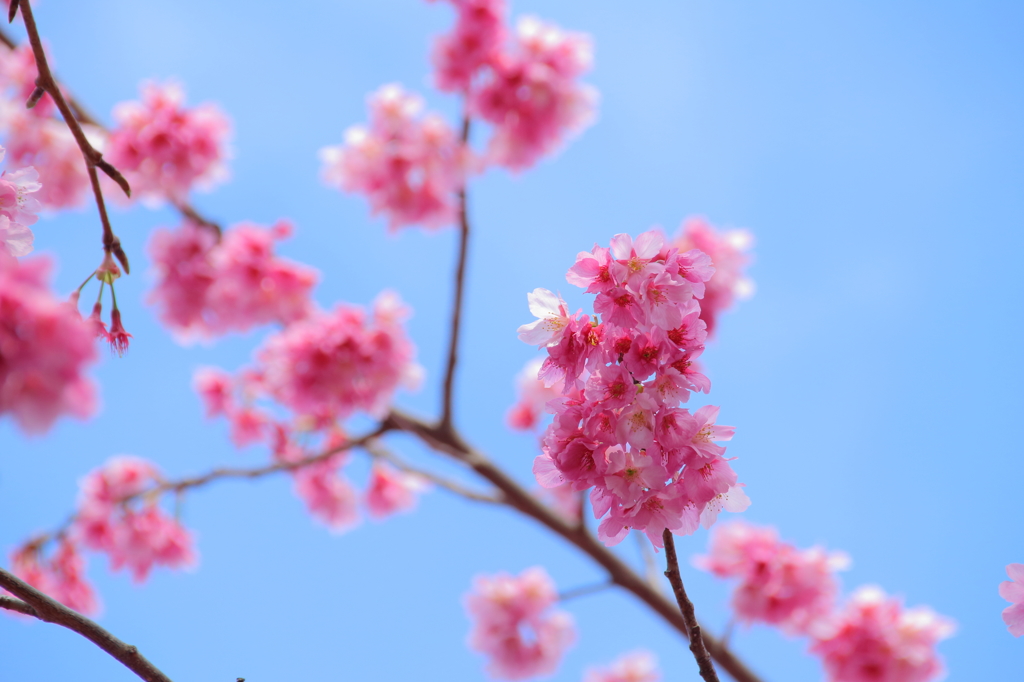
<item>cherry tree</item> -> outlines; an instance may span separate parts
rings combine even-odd
[[[5,33],[0,73],[6,171],[0,181],[0,414],[27,435],[43,436],[62,421],[95,417],[104,388],[91,370],[106,347],[126,366],[148,342],[117,303],[143,249],[152,275],[142,298],[169,338],[182,347],[248,342],[251,361],[237,366],[199,365],[189,380],[205,418],[223,426],[221,435],[257,463],[218,463],[183,475],[141,453],[126,455],[111,432],[110,451],[90,458],[63,521],[41,531],[33,518],[0,574],[0,607],[20,618],[50,622],[79,633],[144,680],[169,680],[166,666],[93,619],[102,602],[86,562],[104,556],[109,569],[144,584],[156,570],[199,570],[201,544],[183,509],[232,480],[287,479],[311,519],[335,533],[418,509],[422,495],[446,495],[528,519],[580,554],[601,579],[579,588],[557,584],[531,551],[524,570],[479,572],[459,595],[469,621],[465,641],[490,678],[514,680],[553,675],[587,628],[567,610],[575,598],[608,590],[627,595],[678,636],[679,649],[654,653],[625,646],[577,674],[594,682],[659,680],[658,660],[689,650],[691,675],[754,682],[772,674],[734,649],[732,628],[761,624],[802,645],[831,682],[939,680],[946,669],[937,646],[957,629],[953,619],[869,584],[849,589],[838,579],[851,557],[835,549],[791,544],[782,530],[744,522],[742,515],[757,499],[757,485],[727,445],[744,426],[720,423],[729,406],[711,396],[714,374],[702,356],[728,329],[720,322],[752,294],[753,233],[690,216],[675,230],[633,226],[595,228],[592,239],[561,255],[562,272],[520,293],[522,325],[503,331],[537,351],[521,370],[505,418],[508,432],[522,432],[524,456],[510,465],[470,438],[458,406],[502,380],[466,363],[465,331],[471,267],[501,279],[501,263],[473,263],[471,245],[486,221],[473,206],[474,189],[495,176],[506,183],[550,161],[595,123],[601,98],[588,79],[596,52],[593,37],[495,0],[451,0],[432,7],[449,23],[430,45],[430,95],[392,81],[367,94],[365,116],[338,135],[325,131],[317,161],[324,190],[356,196],[369,206],[371,227],[389,231],[391,249],[402,250],[403,240],[455,236],[449,305],[438,374],[424,370],[412,324],[416,310],[388,285],[389,254],[352,252],[349,257],[380,262],[373,299],[325,301],[316,294],[322,281],[345,272],[346,263],[302,262],[281,255],[302,228],[285,217],[264,225],[243,214],[224,221],[199,208],[196,192],[216,192],[230,177],[232,118],[216,103],[191,104],[181,82],[147,80],[103,122],[55,76],[31,0],[13,0],[8,14],[24,23],[23,41]],[[100,246],[72,292],[57,292],[52,286],[53,257],[33,252],[39,214],[59,215],[84,205],[95,205]],[[694,568],[733,583],[726,629],[713,633],[698,617],[708,605],[692,588],[677,546],[685,540]],[[1011,603],[1002,616],[1012,636],[1024,634],[1020,564],[1010,564],[998,593]],[[118,219],[158,209],[177,223],[130,235],[119,229]],[[433,412],[404,407],[402,396],[415,391],[436,394]],[[441,277],[445,265],[425,258],[418,266],[424,281]],[[427,103],[443,102],[453,117],[431,110]],[[545,249],[544,236],[523,236]]]

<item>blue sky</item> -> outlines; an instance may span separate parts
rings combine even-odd
[[[739,428],[729,451],[752,500],[746,519],[775,525],[793,542],[845,550],[854,558],[844,588],[872,583],[957,619],[959,632],[941,646],[953,679],[1011,679],[1024,663],[1024,643],[1005,632],[997,588],[1007,562],[1024,562],[1021,516],[1021,255],[1024,244],[1024,8],[1013,2],[636,2],[512,1],[512,14],[532,13],[594,36],[597,63],[589,79],[602,94],[597,122],[554,157],[518,177],[494,170],[471,185],[474,229],[457,416],[468,438],[528,483],[535,444],[503,428],[514,376],[534,351],[516,340],[515,327],[529,319],[524,293],[542,285],[584,302],[562,279],[577,252],[618,233],[675,226],[694,213],[755,232],[757,295],[726,317],[706,359],[722,421]],[[48,2],[36,12],[62,78],[102,119],[146,77],[182,80],[192,103],[216,100],[235,120],[233,181],[195,202],[224,223],[292,218],[299,229],[282,251],[322,270],[317,301],[367,303],[384,287],[396,288],[416,311],[409,327],[428,375],[423,391],[398,397],[404,408],[434,415],[445,339],[454,233],[389,235],[360,198],[341,195],[319,184],[316,151],[365,118],[365,94],[390,81],[424,92],[430,107],[452,116],[459,103],[429,90],[428,44],[452,19],[447,6],[414,0],[363,2]],[[89,570],[106,603],[101,622],[179,680],[481,680],[483,662],[463,645],[468,624],[459,601],[474,574],[544,565],[563,589],[589,584],[600,576],[580,555],[512,512],[484,509],[434,491],[415,513],[335,537],[310,520],[285,479],[215,485],[187,499],[183,518],[198,533],[201,564],[191,573],[158,572],[141,588],[94,556]],[[62,422],[46,438],[24,439],[6,419],[0,422],[0,550],[60,521],[73,506],[79,477],[114,454],[150,457],[171,476],[266,459],[261,449],[234,450],[221,423],[205,422],[189,383],[195,366],[243,366],[267,329],[209,346],[180,348],[161,330],[145,303],[148,231],[177,221],[171,212],[140,209],[113,215],[136,271],[118,289],[133,345],[125,359],[104,359],[94,373],[102,386],[103,412],[90,423]],[[625,595],[610,591],[569,602],[581,636],[554,680],[578,680],[584,668],[641,646],[658,654],[668,679],[694,679],[692,659],[679,638]],[[91,644],[58,627],[0,617],[0,681],[136,679]],[[57,290],[68,291],[96,264],[99,229],[91,208],[39,221],[36,246],[59,259]],[[757,627],[734,633],[735,649],[768,680],[817,680],[822,673],[801,642]],[[687,567],[684,574],[699,615],[718,633],[727,621],[727,587]],[[400,436],[393,448],[424,465],[439,460]],[[683,556],[704,550],[704,531],[678,542]],[[637,562],[634,544],[625,542],[622,554]]]

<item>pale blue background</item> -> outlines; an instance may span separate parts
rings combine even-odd
[[[956,680],[1017,680],[1022,673],[1024,643],[1005,632],[997,588],[1007,562],[1024,562],[1021,522],[1021,257],[1024,210],[1024,8],[1017,2],[770,2],[521,0],[513,13],[533,12],[595,37],[597,63],[589,79],[602,93],[598,122],[557,156],[518,178],[494,171],[471,186],[474,227],[458,418],[470,438],[528,482],[534,443],[502,426],[514,375],[533,352],[515,339],[515,327],[529,319],[524,293],[540,285],[573,294],[561,278],[577,252],[622,231],[634,233],[700,212],[720,224],[749,227],[757,234],[756,297],[726,318],[706,358],[723,421],[739,428],[730,452],[754,502],[745,518],[778,525],[787,539],[847,550],[855,560],[844,586],[873,583],[958,619],[960,632],[940,647]],[[176,76],[186,83],[191,103],[216,99],[236,121],[234,182],[196,200],[203,210],[223,221],[295,219],[299,232],[282,250],[323,270],[318,302],[367,302],[384,286],[398,289],[417,311],[409,326],[429,376],[425,389],[398,402],[423,414],[433,414],[447,318],[454,235],[405,231],[391,238],[362,202],[320,186],[316,152],[364,117],[364,94],[391,80],[427,92],[430,38],[451,23],[451,9],[414,0],[359,2],[45,1],[36,12],[62,78],[105,120],[113,103],[134,97],[140,78]],[[202,564],[193,574],[159,571],[141,588],[94,556],[89,570],[106,604],[101,621],[180,681],[480,680],[483,661],[463,646],[468,624],[459,601],[474,573],[545,565],[563,589],[588,584],[599,575],[576,553],[512,513],[476,507],[438,491],[425,498],[418,513],[336,537],[312,522],[283,479],[214,486],[188,498],[184,519],[198,533]],[[0,424],[0,551],[61,520],[74,504],[78,478],[113,454],[131,453],[156,460],[171,476],[264,459],[259,447],[236,453],[221,423],[204,422],[189,380],[197,365],[242,366],[266,330],[209,347],[178,348],[141,304],[148,284],[144,245],[150,228],[176,220],[171,213],[140,209],[113,217],[137,272],[119,285],[126,324],[135,337],[128,357],[99,364],[104,410],[89,424],[64,421],[46,438],[25,440],[5,418]],[[697,679],[681,639],[626,596],[611,592],[570,602],[581,635],[555,679],[579,681],[583,668],[639,646],[657,652],[669,681]],[[136,679],[90,643],[57,627],[0,617],[0,681],[124,681]],[[74,287],[98,260],[99,228],[92,207],[38,223],[38,249],[59,254],[58,290]],[[799,642],[758,627],[734,635],[735,649],[769,680],[819,680],[820,668]],[[700,615],[718,633],[726,621],[727,588],[687,567],[685,575]],[[394,447],[424,463],[437,461],[401,437]],[[680,543],[685,556],[704,549],[704,531]],[[455,99],[428,94],[431,107],[455,113]]]

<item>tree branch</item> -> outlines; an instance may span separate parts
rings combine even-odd
[[[99,167],[120,186],[127,196],[131,195],[130,185],[120,172],[102,158],[101,154],[91,145],[74,113],[61,92],[60,88],[49,67],[35,21],[30,0],[20,0],[19,7],[33,52],[38,72],[36,81],[37,89],[42,89],[51,96],[65,121],[84,157],[100,216],[103,229],[102,245],[105,253],[117,256],[127,274],[130,270],[128,262],[117,238],[114,234],[108,217],[102,192],[95,169]],[[32,100],[38,101],[39,95],[34,94]],[[35,104],[30,100],[29,104]]]
[[[686,594],[679,569],[672,531],[666,528],[663,533],[663,540],[665,547],[667,568],[664,573],[672,586],[678,604],[684,620],[688,629],[689,647],[698,665],[701,677],[707,682],[720,682],[704,643],[700,626],[696,619],[694,607]]]
[[[121,499],[117,502],[126,503],[141,498],[161,495],[168,492],[180,494],[185,491],[201,487],[216,481],[232,479],[256,479],[281,472],[296,470],[323,461],[340,452],[356,447],[362,447],[368,442],[382,435],[394,427],[388,423],[382,423],[373,430],[358,438],[347,440],[343,443],[316,454],[290,461],[278,461],[261,467],[247,468],[220,467],[196,476],[172,480],[162,481],[145,490]],[[40,546],[52,540],[60,538],[77,518],[77,514],[73,514],[57,529],[31,538],[27,544]]]
[[[458,358],[458,350],[464,292],[465,275],[470,227],[468,217],[466,188],[464,183],[458,194],[460,235],[455,280],[453,307],[451,319],[449,351],[443,386],[441,428],[451,432],[453,421],[453,412],[452,408],[455,372]],[[467,110],[463,117],[461,132],[461,140],[464,145],[468,143],[470,131],[470,118]]]
[[[76,632],[94,643],[135,673],[139,677],[147,682],[172,682],[169,678],[141,654],[136,647],[125,643],[91,620],[72,610],[29,585],[4,569],[0,569],[0,585],[23,601],[0,596],[0,607],[6,608],[35,617],[43,621],[57,624]],[[21,0],[24,8],[27,4],[26,0]]]
[[[569,524],[516,482],[481,453],[468,445],[457,432],[430,425],[417,418],[398,411],[392,411],[387,420],[394,428],[413,434],[434,450],[444,453],[468,465],[504,494],[509,505],[537,521],[575,546],[604,568],[612,582],[635,595],[670,625],[689,638],[689,628],[678,608],[617,556],[584,529]],[[738,682],[762,682],[760,678],[719,641],[705,634],[703,640],[710,656]]]

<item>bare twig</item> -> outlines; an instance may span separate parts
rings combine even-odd
[[[456,431],[433,426],[417,418],[398,411],[392,411],[387,420],[393,428],[413,434],[431,448],[466,464],[505,495],[508,505],[539,522],[586,554],[605,570],[613,583],[632,593],[684,636],[689,637],[689,628],[678,608],[623,561],[584,529],[570,524],[516,482],[482,453],[469,446]],[[705,634],[703,640],[710,656],[738,682],[761,682],[760,678],[715,638]]]
[[[579,597],[601,592],[615,586],[615,583],[610,580],[606,580],[599,583],[575,588],[559,593],[558,600],[564,602]]]
[[[361,446],[385,433],[392,428],[389,424],[381,424],[365,435],[352,439],[313,455],[289,461],[278,461],[261,467],[247,468],[219,467],[200,475],[178,479],[161,481],[147,489],[121,499],[117,502],[126,503],[137,499],[157,497],[165,493],[174,493],[178,499],[186,491],[202,487],[215,481],[234,479],[256,479],[282,472],[297,470],[325,460],[345,450]],[[40,546],[53,540],[59,540],[76,520],[78,515],[72,514],[55,530],[32,537],[26,544]]]
[[[663,533],[663,540],[665,547],[667,567],[664,573],[672,586],[678,604],[686,624],[690,643],[689,647],[698,665],[701,677],[707,682],[720,682],[704,643],[700,626],[696,619],[694,607],[686,594],[679,569],[672,531],[666,528]]]
[[[35,617],[43,621],[60,625],[84,636],[119,661],[146,682],[171,682],[170,678],[157,668],[140,653],[136,647],[125,643],[94,622],[42,593],[7,571],[0,569],[0,586],[21,599],[0,598],[0,607],[6,608]],[[23,8],[28,6],[27,0],[22,0]]]
[[[461,497],[474,501],[492,504],[504,504],[506,500],[498,493],[487,493],[473,490],[433,472],[410,465],[375,440],[371,440],[362,445],[363,449],[371,456],[388,462],[400,470],[419,477]]]
[[[460,231],[451,322],[449,349],[443,386],[441,428],[451,432],[453,423],[453,407],[452,409],[455,372],[458,359],[458,351],[465,282],[465,276],[470,228],[468,216],[466,184],[458,190],[459,218]],[[468,112],[463,115],[461,138],[463,145],[468,142],[470,131],[470,118]]]

